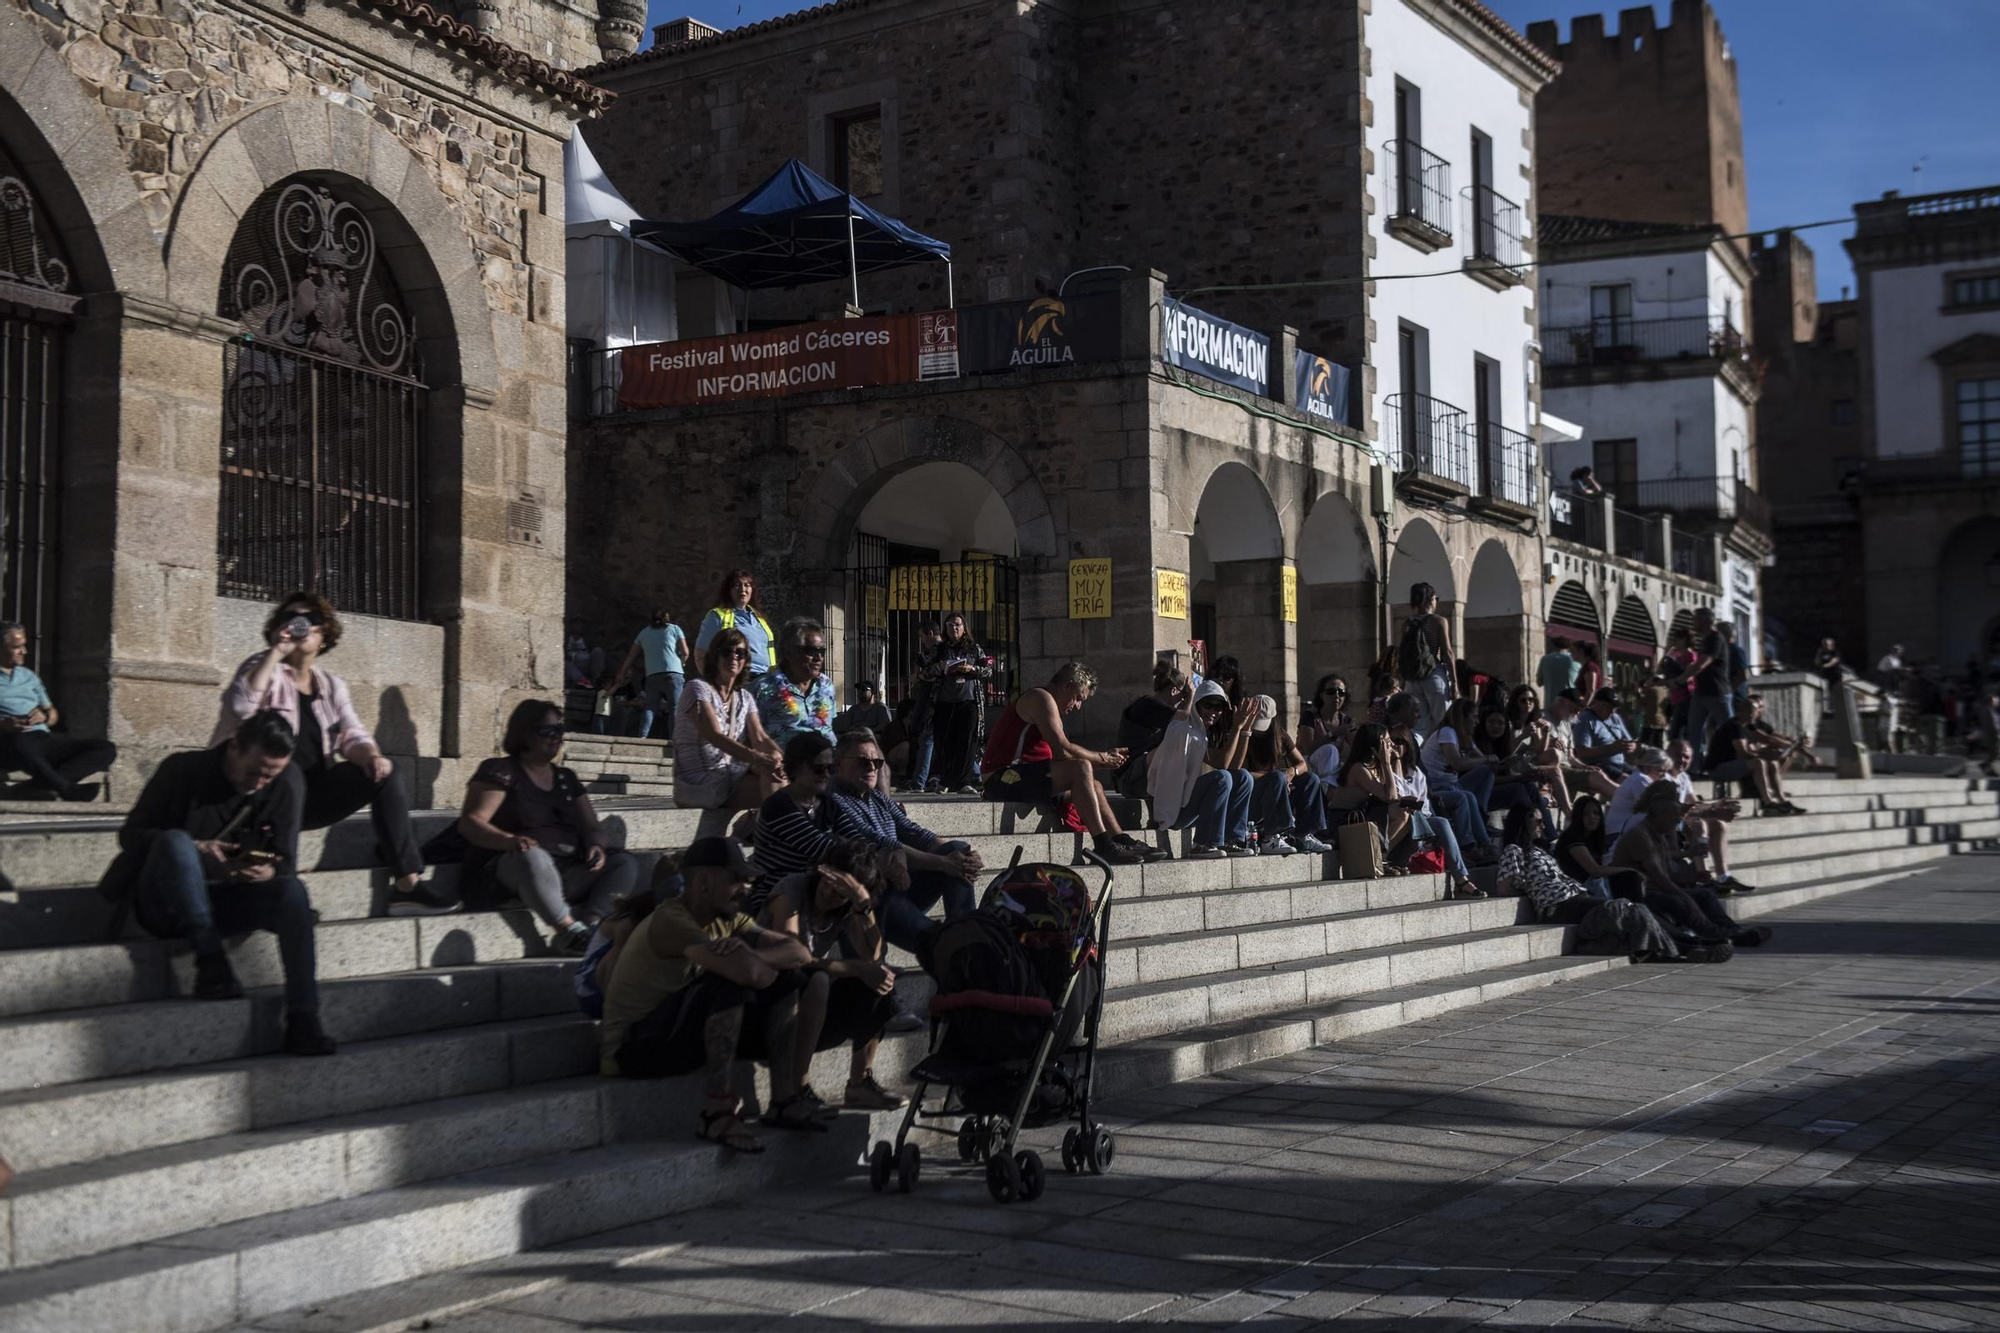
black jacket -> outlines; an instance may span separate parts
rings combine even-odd
[[[272,851],[281,858],[274,868],[279,878],[297,875],[297,845],[301,815],[299,786],[280,777],[256,792],[237,792],[224,771],[225,745],[212,749],[177,753],[164,760],[146,784],[119,833],[120,852],[99,883],[99,892],[114,902],[130,897],[156,833],[174,829],[185,831],[198,841],[221,838],[246,850]]]

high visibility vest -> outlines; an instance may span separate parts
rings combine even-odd
[[[720,628],[725,629],[737,629],[736,618],[739,613],[735,608],[717,606],[711,609],[711,614],[717,616]],[[768,644],[774,640],[774,635],[767,621],[753,608],[745,608],[744,612],[762,628]]]

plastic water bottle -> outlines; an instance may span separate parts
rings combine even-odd
[[[1248,847],[1251,854],[1256,855],[1260,854],[1258,830],[1253,827],[1249,832],[1248,841]]]

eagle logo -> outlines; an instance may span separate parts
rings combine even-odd
[[[1311,393],[1318,397],[1327,397],[1330,392],[1331,366],[1326,358],[1315,357],[1310,380]]]
[[[1067,313],[1065,304],[1057,298],[1044,296],[1033,300],[1017,325],[1017,345],[1024,347],[1032,346],[1046,337],[1062,338],[1065,334],[1061,323]]]

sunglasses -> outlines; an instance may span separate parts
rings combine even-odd
[[[559,724],[536,727],[534,732],[536,736],[546,739],[561,739],[565,733],[565,728]]]
[[[853,761],[861,766],[872,769],[886,766],[887,762],[883,757],[871,758],[863,756],[853,756]]]
[[[751,655],[747,649],[738,648],[730,650],[723,655],[729,659],[748,659]]]
[[[801,654],[808,657],[824,657],[826,650],[824,644],[805,644],[800,647]]]

